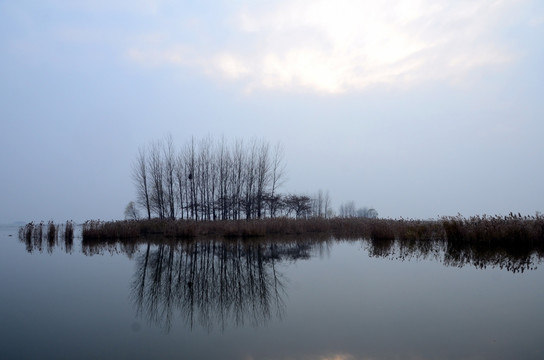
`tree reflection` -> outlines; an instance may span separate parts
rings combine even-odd
[[[222,331],[228,326],[239,326],[248,323],[254,326],[264,325],[273,315],[281,319],[284,309],[285,279],[277,268],[278,261],[287,259],[296,260],[310,257],[311,250],[316,243],[303,241],[287,242],[273,242],[223,241],[206,240],[202,241],[160,243],[156,245],[147,244],[144,251],[137,258],[137,268],[132,284],[132,298],[138,312],[149,321],[159,325],[167,331],[171,328],[174,317],[178,312],[186,326],[193,329],[197,324],[209,331],[218,326]]]
[[[281,318],[285,308],[284,300],[286,279],[279,270],[281,262],[303,260],[318,256],[327,256],[336,240],[295,237],[263,240],[220,240],[202,239],[190,241],[175,241],[162,238],[135,239],[128,241],[97,242],[81,240],[81,252],[89,257],[106,253],[123,254],[135,260],[136,268],[131,284],[130,296],[138,315],[168,331],[178,319],[190,329],[200,327],[208,331],[247,324],[258,326],[264,325],[273,318]],[[388,237],[372,240],[343,240],[348,241],[361,241],[369,256],[404,261],[427,259],[440,262],[447,266],[462,267],[468,265],[479,269],[498,268],[516,273],[535,269],[544,255],[543,244],[518,243],[511,241],[489,241],[395,240]],[[52,252],[56,247],[72,254],[72,240],[43,235],[40,225],[33,225],[32,232],[20,232],[20,240],[25,245],[28,252]]]

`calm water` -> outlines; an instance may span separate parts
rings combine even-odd
[[[473,252],[435,247],[400,248],[398,244],[361,241],[282,241],[275,243],[206,241],[187,243],[142,243],[132,246],[113,244],[98,247],[88,246],[75,239],[73,245],[38,243],[26,244],[18,240],[16,227],[0,227],[0,359],[42,358],[70,359],[93,358],[288,359],[544,359],[544,266],[533,256],[505,257],[504,252]]]

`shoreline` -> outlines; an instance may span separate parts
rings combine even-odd
[[[544,244],[544,216],[524,216],[511,214],[507,216],[503,216],[445,217],[435,220],[391,219],[347,218],[315,218],[305,219],[283,218],[272,218],[248,220],[228,220],[206,221],[160,219],[105,221],[87,221],[82,226],[82,237],[84,241],[125,240],[154,235],[175,239],[186,239],[210,236],[229,238],[241,238],[289,236],[294,235],[319,235],[351,238],[356,237],[377,240],[444,240],[458,242],[471,242],[530,243],[534,245]]]

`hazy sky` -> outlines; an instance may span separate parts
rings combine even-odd
[[[263,138],[284,144],[287,165],[284,192],[315,193],[318,189],[329,190],[335,208],[351,199],[359,206],[372,206],[384,217],[436,218],[443,215],[506,214],[511,211],[529,215],[544,209],[544,2],[537,0],[407,0],[365,1],[335,0],[237,1],[103,0],[0,0],[0,172],[0,221],[122,219],[125,205],[136,197],[130,173],[138,148],[170,133],[179,147],[192,137]]]

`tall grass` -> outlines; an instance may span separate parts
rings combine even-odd
[[[46,238],[47,236],[47,251],[51,254],[58,240],[58,235],[57,226],[51,221],[49,221],[47,225],[47,233]]]
[[[534,216],[523,216],[510,213],[508,216],[475,216],[467,219],[460,216],[454,217],[442,218],[443,225],[446,236],[449,241],[476,242],[503,242],[508,243],[531,242],[541,242],[544,238],[544,217],[540,215]]]
[[[56,224],[52,221],[49,221],[46,226],[43,222],[37,223],[31,222],[20,228],[19,229],[19,239],[26,244],[27,251],[31,252],[34,250],[43,251],[43,242],[46,241],[47,249],[48,252],[52,252],[53,248],[59,244],[59,238],[64,239],[65,248],[67,252],[71,252],[73,244],[74,232],[74,224],[68,220],[64,226],[64,231],[61,231],[61,225]]]
[[[72,221],[68,221],[65,223],[64,230],[64,235],[65,249],[67,253],[72,253],[74,234],[74,226]]]
[[[297,219],[284,218],[244,221],[217,221],[201,222],[174,220],[110,221],[88,221],[83,226],[82,250],[87,256],[105,251],[126,253],[132,256],[141,244],[170,244],[174,246],[191,246],[207,240],[219,240],[223,237],[225,242],[243,244],[257,244],[273,251],[276,245],[287,243],[292,245],[293,259],[309,256],[307,251],[299,251],[312,244],[327,244],[334,240],[363,240],[370,256],[395,258],[401,260],[413,258],[436,258],[448,266],[463,266],[470,264],[478,268],[499,267],[515,272],[533,269],[544,257],[544,216],[524,216],[511,214],[507,216],[446,217],[435,220],[335,218],[331,219]],[[26,245],[29,252],[43,250],[43,243],[45,239],[49,252],[53,243],[58,245],[58,239],[64,237],[66,252],[72,251],[74,229],[72,222],[66,222],[63,228],[50,222],[46,225],[42,223],[30,223],[19,229],[19,237]]]
[[[322,219],[318,218],[304,219],[281,218],[254,220],[201,221],[197,222],[189,220],[161,220],[157,219],[133,221],[88,221],[83,225],[82,236],[84,241],[121,240],[128,240],[150,235],[159,235],[169,238],[185,239],[201,236],[218,236],[228,238],[244,238],[270,236],[307,235],[315,235],[319,234],[339,238],[362,238],[383,241],[399,240],[408,241],[431,240],[444,240],[454,243],[458,242],[485,243],[530,244],[542,248],[544,241],[544,217],[540,215],[534,216],[511,215],[504,217],[499,216],[453,217],[444,217],[437,220],[343,218]]]
[[[58,239],[58,226],[56,225],[51,221],[49,221],[47,225],[47,237],[48,243],[55,243]]]
[[[74,234],[74,226],[72,221],[68,221],[65,223],[64,232],[64,237],[65,241],[73,242]]]

